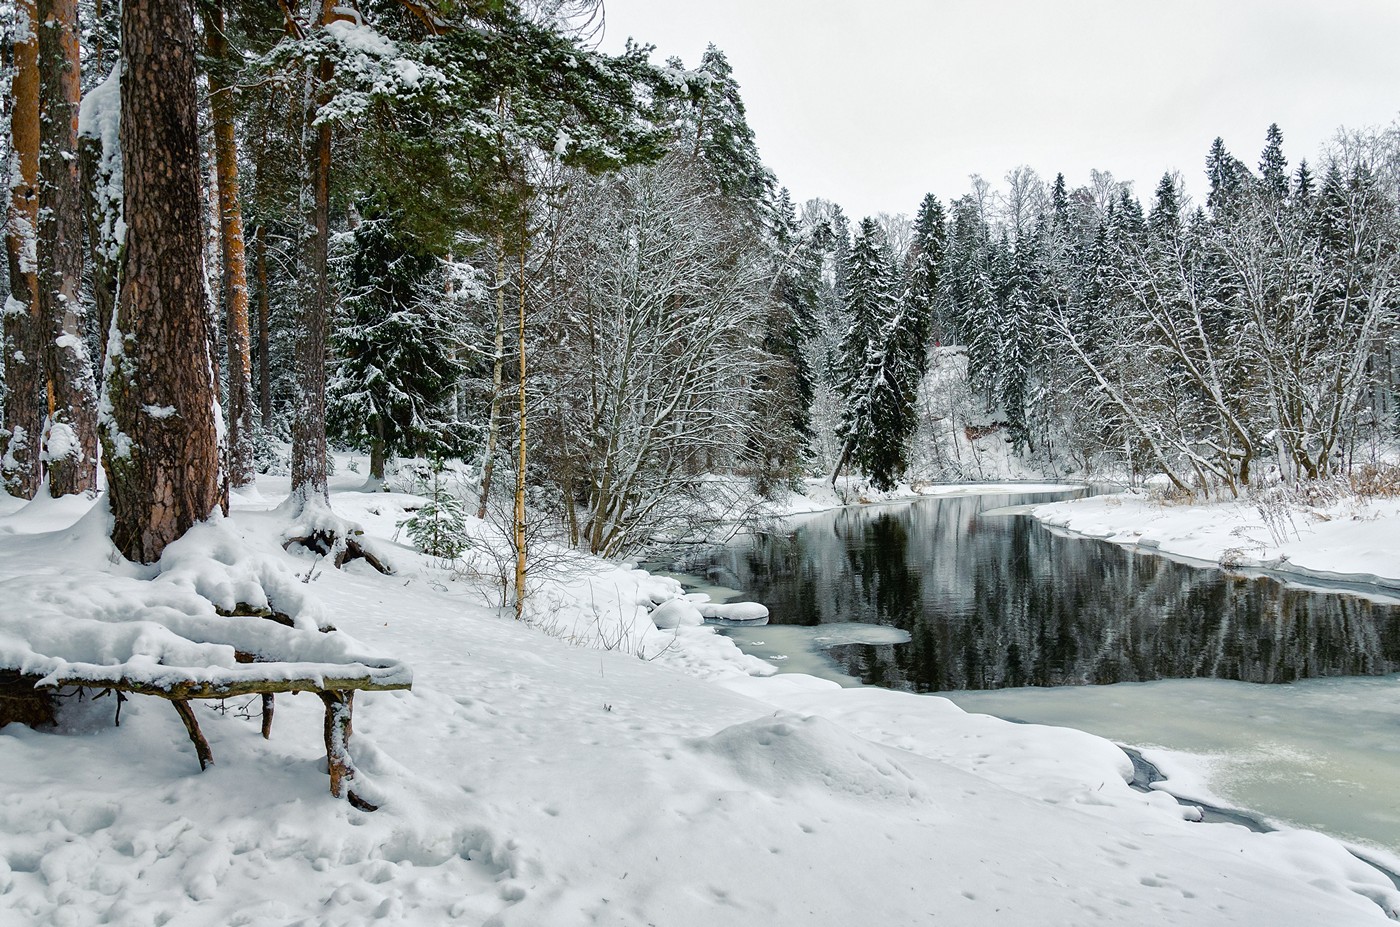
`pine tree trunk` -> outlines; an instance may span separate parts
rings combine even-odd
[[[332,61],[327,57],[316,63],[310,76],[313,85],[304,125],[307,155],[307,187],[309,194],[303,234],[301,280],[299,295],[299,337],[296,348],[295,367],[299,400],[292,436],[291,467],[291,494],[297,509],[316,502],[329,507],[325,400],[329,297],[328,261],[330,209],[331,127],[328,122],[315,122],[322,107],[329,103],[330,84],[334,74]],[[330,0],[322,0],[319,24],[323,25],[336,15]]]
[[[6,220],[6,251],[11,292],[3,311],[3,344],[7,400],[5,405],[4,436],[0,440],[0,488],[20,498],[32,499],[40,486],[40,442],[44,413],[41,318],[38,314],[35,242],[38,215],[39,95],[37,16],[35,0],[20,0],[16,3],[17,39],[13,46],[14,72],[12,81],[11,148],[7,176],[12,180]]]
[[[83,266],[83,219],[77,147],[77,116],[81,92],[76,0],[39,0],[39,90],[40,112],[38,262],[38,311],[44,322],[44,363],[48,384],[48,418],[45,424],[44,449],[50,492],[54,497],[97,489],[96,387],[87,342],[88,316],[79,296]]]
[[[128,227],[124,279],[119,297],[107,388],[113,415],[104,425],[104,456],[113,520],[112,541],[127,558],[148,563],[156,561],[167,545],[219,507],[221,482],[216,390],[207,335],[208,310],[203,271],[204,224],[201,205],[194,13],[189,0],[144,0],[122,4],[121,140],[125,174],[124,213]]]
[[[258,326],[259,394],[258,404],[262,429],[267,430],[271,424],[270,325],[270,299],[268,291],[266,252],[266,223],[259,223],[254,236],[255,246],[256,273],[258,284]]]
[[[224,11],[220,2],[204,10],[206,50],[214,65],[208,69],[222,252],[222,287],[226,308],[227,368],[228,472],[230,487],[241,488],[254,482],[252,444],[254,421],[251,378],[248,288],[243,220],[239,200],[239,180],[235,131],[235,103],[233,89],[223,68],[230,66],[228,43],[224,33]]]

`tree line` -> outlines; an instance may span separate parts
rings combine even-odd
[[[516,588],[523,589],[530,524],[597,554],[627,555],[721,513],[738,475],[763,494],[817,472],[859,471],[880,489],[910,476],[935,345],[964,355],[978,402],[1020,453],[1053,469],[1159,471],[1181,489],[1241,489],[1271,467],[1285,480],[1323,478],[1350,467],[1364,443],[1394,437],[1396,145],[1388,134],[1347,136],[1319,164],[1289,170],[1274,126],[1255,172],[1216,142],[1207,160],[1208,200],[1193,207],[1178,176],[1166,175],[1147,206],[1105,172],[1078,189],[1017,168],[1001,192],[975,177],[972,191],[946,205],[927,195],[913,215],[852,220],[828,200],[796,204],[762,162],[729,61],[712,45],[697,63],[654,63],[645,45],[606,55],[592,44],[602,10],[589,0],[292,2],[16,0],[4,3],[9,163],[1,480],[16,497],[96,491],[100,460],[123,554],[150,563],[171,540],[271,469],[290,473],[289,539],[338,557],[356,553],[355,529],[329,511],[330,442],[368,453],[375,481],[398,456],[469,460],[476,514],[497,520],[516,553]]]
[[[1192,205],[1179,174],[1165,173],[1145,208],[1127,185],[1096,171],[1091,185],[1070,190],[1062,174],[1047,184],[1027,167],[1011,172],[1001,195],[981,181],[951,207],[940,326],[946,337],[967,346],[969,378],[1019,449],[1053,468],[1068,460],[1078,468],[1161,474],[1180,491],[1242,493],[1251,483],[1326,479],[1347,472],[1396,438],[1396,290],[1400,150],[1394,131],[1343,134],[1315,169],[1305,159],[1289,170],[1278,125],[1270,125],[1255,172],[1216,139],[1205,158],[1206,200]]]

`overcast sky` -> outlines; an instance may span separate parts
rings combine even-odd
[[[1400,0],[928,0],[843,0],[606,0],[606,49],[617,49],[629,35],[657,46],[657,61],[676,54],[693,67],[709,41],[724,49],[733,67],[764,159],[799,202],[815,195],[835,200],[856,217],[880,211],[912,213],[926,191],[946,201],[968,191],[968,174],[978,172],[998,186],[1009,169],[1026,163],[1048,178],[1062,170],[1071,186],[1088,183],[1090,168],[1108,169],[1148,198],[1164,170],[1180,170],[1194,196],[1202,196],[1204,155],[1218,134],[1236,156],[1255,169],[1268,123],[1280,123],[1290,164],[1313,156],[1337,128],[1388,125],[1400,114]]]

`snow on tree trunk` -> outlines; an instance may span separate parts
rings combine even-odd
[[[0,436],[0,487],[17,497],[33,498],[40,484],[39,441],[43,425],[44,403],[40,324],[38,313],[35,243],[38,211],[39,90],[36,0],[18,0],[16,10],[11,110],[11,148],[7,174],[10,192],[6,221],[6,252],[11,292],[3,307],[3,349],[5,361],[6,393],[4,432]]]
[[[207,307],[202,264],[203,224],[200,191],[196,83],[196,38],[189,0],[146,0],[122,5],[121,149],[125,171],[124,208],[128,229],[124,278],[108,350],[104,399],[103,440],[115,545],[129,559],[151,563],[193,524],[208,517],[220,503],[219,413],[206,329]]]
[[[115,309],[121,248],[124,242],[124,222],[121,216],[122,181],[119,132],[120,114],[120,70],[114,67],[108,77],[84,96],[80,107],[78,151],[91,278],[91,288],[99,344],[104,352],[106,338]],[[101,369],[106,353],[99,353],[97,369]]]
[[[243,221],[239,197],[239,180],[235,131],[235,102],[233,88],[223,67],[231,66],[222,5],[216,4],[204,11],[206,48],[213,63],[208,72],[213,130],[222,260],[222,285],[226,306],[228,433],[227,437],[229,481],[233,488],[248,486],[254,481],[252,444],[254,421],[251,375],[249,317],[249,301]]]
[[[88,316],[79,295],[83,268],[83,225],[77,142],[80,72],[76,0],[39,0],[39,96],[40,114],[38,258],[38,311],[44,322],[44,364],[48,382],[48,416],[45,423],[43,458],[47,465],[50,492],[54,497],[97,489],[96,388],[87,343]]]

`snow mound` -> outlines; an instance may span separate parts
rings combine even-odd
[[[738,602],[736,603],[706,603],[698,605],[700,614],[706,619],[733,622],[755,623],[766,622],[770,614],[767,606],[754,602]]]
[[[724,759],[747,785],[778,795],[789,795],[794,789],[805,788],[852,797],[917,802],[923,798],[915,778],[882,747],[855,736],[838,725],[817,716],[803,718],[781,711],[777,716],[733,725],[691,744],[697,752]]]
[[[696,626],[704,624],[704,617],[696,605],[682,598],[675,598],[661,604],[652,611],[650,616],[655,627],[662,630],[669,630],[685,626]]]

